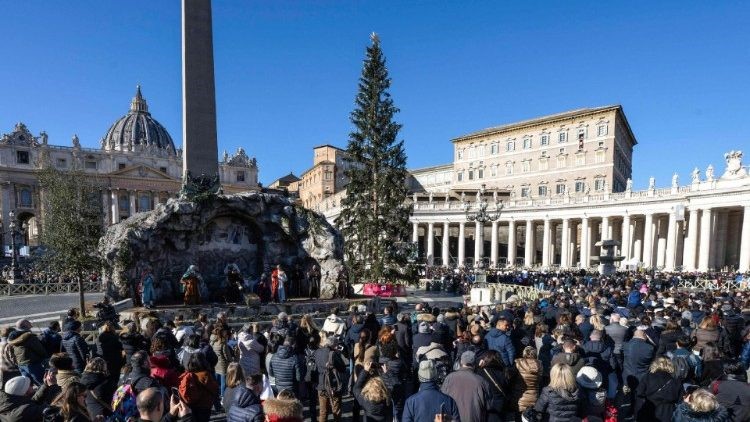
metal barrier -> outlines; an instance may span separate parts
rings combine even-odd
[[[549,295],[549,292],[544,291],[532,286],[526,286],[510,284],[495,283],[497,284],[489,284],[497,291],[507,293],[509,292],[515,295],[520,299],[526,301],[531,301],[545,297]]]
[[[78,283],[40,283],[38,284],[6,284],[0,285],[0,296],[31,295],[44,295],[70,293],[78,293]],[[103,288],[102,283],[98,281],[94,282],[83,282],[83,289],[85,293],[94,292],[101,292]]]
[[[734,289],[748,289],[750,286],[748,281],[724,281],[720,283],[718,280],[710,280],[704,279],[702,280],[683,280],[678,283],[677,287],[685,289],[711,290],[728,291]]]

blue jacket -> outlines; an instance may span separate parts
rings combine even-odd
[[[298,384],[303,377],[302,368],[297,357],[291,347],[282,345],[278,349],[271,359],[268,371],[270,376],[275,378],[276,382],[276,386],[279,390],[288,389],[294,393]]]
[[[746,341],[743,346],[742,349],[740,356],[740,360],[743,364],[746,369],[750,369],[750,341]]]
[[[688,363],[691,367],[693,371],[694,380],[698,380],[702,373],[702,360],[696,355],[692,351],[682,348],[678,348],[671,352],[670,352],[672,356],[666,356],[670,358],[680,356],[686,358]]]
[[[457,405],[451,397],[442,393],[434,382],[426,382],[421,384],[418,392],[410,397],[406,400],[401,421],[404,422],[434,422],[435,415],[439,413],[442,405],[443,412],[449,415],[453,422],[460,422],[460,417]]]
[[[263,422],[265,418],[259,397],[245,386],[241,384],[235,391],[235,403],[231,408],[227,416],[227,422]]]
[[[492,328],[487,334],[485,338],[487,343],[487,347],[498,352],[502,360],[504,366],[509,367],[513,365],[516,352],[508,333],[502,331],[496,328]]]
[[[654,358],[655,354],[655,347],[645,340],[638,338],[633,338],[623,346],[624,357],[623,362],[623,378],[628,380],[628,384],[632,386],[636,385],[648,372],[650,365]]]

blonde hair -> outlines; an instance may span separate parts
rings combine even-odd
[[[700,388],[690,394],[688,402],[689,406],[693,411],[702,413],[711,412],[718,408],[719,404],[715,396],[706,389]]]
[[[313,332],[314,331],[320,331],[320,330],[314,320],[310,314],[304,314],[301,318],[299,326],[309,333]]]
[[[365,384],[363,388],[361,393],[364,398],[370,402],[379,403],[385,402],[390,404],[390,396],[388,391],[384,383],[380,377],[375,377],[368,380]]]
[[[698,328],[703,329],[713,330],[718,326],[710,316],[708,316],[703,319],[699,325]]]
[[[534,315],[532,311],[527,311],[525,314],[523,324],[526,325],[530,325],[528,326],[534,325]]]
[[[674,374],[675,370],[674,366],[669,358],[663,357],[659,357],[654,360],[651,364],[649,368],[649,373],[655,373],[660,371],[669,373],[670,374]]]
[[[108,377],[109,373],[106,362],[103,358],[99,357],[94,357],[88,361],[83,372],[98,373],[102,374]]]
[[[602,332],[605,331],[605,326],[600,315],[596,314],[598,315],[592,315],[590,318],[590,322],[594,328],[594,329],[602,331]]]
[[[537,352],[535,348],[531,346],[527,346],[523,349],[522,354],[522,358],[531,359],[536,359],[537,357]]]
[[[228,365],[226,375],[226,386],[230,388],[234,388],[241,384],[244,384],[244,374],[242,368],[237,362],[233,362]]]
[[[558,363],[553,366],[550,372],[550,388],[559,392],[566,391],[574,391],[576,388],[576,382],[570,366],[562,363]]]

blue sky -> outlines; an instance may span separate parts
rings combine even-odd
[[[723,153],[731,149],[750,149],[750,132],[746,123],[750,108],[750,32],[747,28],[750,2],[648,1],[609,2],[547,1],[247,1],[213,0],[219,151],[243,147],[260,161],[260,180],[266,184],[291,171],[299,174],[312,164],[312,146],[328,143],[344,147],[351,128],[349,119],[369,32],[379,32],[393,81],[392,93],[397,106],[410,169],[451,161],[451,138],[491,126],[578,108],[621,103],[639,142],[634,153],[634,188],[644,188],[653,174],[659,186],[667,186],[675,170],[685,184],[694,165],[704,170],[710,162],[723,173]],[[152,114],[167,128],[177,143],[181,143],[180,4],[177,0],[82,1],[0,0],[3,22],[0,28],[0,133],[9,133],[16,122],[23,120],[34,134],[46,129],[51,143],[68,145],[76,132],[85,146],[97,147],[110,124],[126,112],[136,84],[141,84]]]

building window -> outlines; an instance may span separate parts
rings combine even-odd
[[[483,144],[478,146],[478,157],[484,157],[485,153],[485,144],[484,146]]]
[[[30,160],[28,151],[17,151],[17,164],[29,164]]]
[[[97,162],[92,160],[86,160],[84,163],[84,168],[90,170],[96,170],[97,168]]]
[[[167,167],[160,167],[160,171],[163,173],[167,174],[168,172],[168,171]]]
[[[477,170],[477,178],[479,179],[483,179],[484,175],[483,168],[482,170],[481,168]]]
[[[549,135],[547,134],[542,134],[540,138],[540,145],[543,146],[547,146],[549,143]]]
[[[458,182],[462,182],[463,180],[463,171],[458,171],[457,174],[457,180]]]
[[[527,187],[522,187],[521,190],[521,197],[524,198],[528,198],[529,196],[529,188]]]
[[[545,157],[539,159],[539,170],[541,171],[548,170],[548,159]]]
[[[124,163],[118,163],[118,169],[121,170],[126,168],[126,164]]]
[[[583,193],[585,190],[585,182],[583,181],[576,181],[575,184],[575,192],[578,193]]]
[[[605,185],[605,179],[601,178],[596,178],[594,184],[595,191],[604,191]]]
[[[475,147],[472,145],[469,149],[469,155],[468,153],[469,159],[471,159],[475,158]]]
[[[59,158],[56,160],[56,164],[57,168],[63,168],[61,169],[67,168],[67,160],[63,158]]]
[[[578,134],[578,139],[581,140],[585,139],[586,135],[586,129],[584,128],[579,128],[577,132]]]
[[[530,161],[526,160],[522,161],[522,172],[530,172]]]
[[[513,141],[508,141],[506,145],[506,151],[510,152],[515,150],[515,142]]]
[[[244,182],[245,180],[245,172],[243,171],[237,171],[236,174],[236,181],[239,182]]]
[[[565,143],[567,140],[567,132],[559,132],[558,137],[558,142],[561,143]]]
[[[463,149],[459,149],[458,151],[457,149],[457,159],[459,160],[463,159]]]
[[[513,164],[512,162],[508,162],[507,164],[506,162],[505,173],[507,175],[512,175],[513,173]]]
[[[468,180],[474,180],[474,172],[471,168],[468,172]]]
[[[497,166],[495,165],[494,164],[491,168],[491,175],[492,177],[496,177],[497,175]]]
[[[576,154],[576,160],[575,158],[576,164],[577,166],[581,166],[585,165],[585,154],[581,153],[580,154]]]
[[[496,155],[498,152],[498,144],[494,143],[492,144],[491,145],[491,153],[492,155]]]
[[[523,141],[523,147],[524,149],[528,149],[532,148],[532,142],[531,138],[525,138]]]
[[[556,194],[559,195],[563,195],[565,192],[565,184],[563,183],[560,183],[556,184]]]
[[[119,208],[120,212],[129,213],[130,209],[129,198],[129,196],[124,194],[123,195],[119,195]]]
[[[596,163],[604,163],[605,161],[605,152],[603,151],[597,151],[595,157]]]
[[[147,211],[151,209],[151,200],[150,196],[146,194],[142,194],[139,198],[139,211],[144,212],[142,211]]]
[[[557,158],[557,168],[562,168],[566,167],[566,157],[562,156]]]
[[[538,187],[538,195],[541,197],[546,197],[547,195],[547,187],[546,185],[542,185]]]
[[[597,129],[597,136],[602,137],[600,136],[605,136],[607,135],[608,127],[607,125],[599,125]]]
[[[32,195],[31,189],[27,188],[22,188],[19,192],[19,199],[20,205],[21,207],[30,208],[33,206]]]

